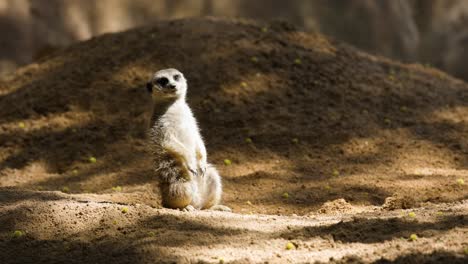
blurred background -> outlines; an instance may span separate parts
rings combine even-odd
[[[434,66],[462,79],[468,80],[468,21],[468,1],[464,0],[294,0],[287,1],[276,0],[93,0],[0,0],[0,29],[2,36],[0,40],[0,75],[5,75],[53,50],[103,33],[120,31],[147,24],[162,19],[203,16],[239,17],[268,20],[281,19],[289,22],[306,31],[318,31],[334,38],[351,44],[365,51],[406,62],[417,62]]]

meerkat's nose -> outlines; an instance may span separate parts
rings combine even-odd
[[[168,78],[164,77],[160,77],[162,78],[158,78],[156,81],[157,84],[162,87],[165,87],[169,82]]]

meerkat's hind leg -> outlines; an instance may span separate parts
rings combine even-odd
[[[221,200],[222,190],[222,186],[221,179],[218,172],[212,165],[207,165],[206,172],[202,179],[204,180],[200,188],[203,201],[203,209],[215,210],[222,211],[232,211],[229,207],[219,204]]]
[[[195,209],[200,207],[200,198],[198,192],[198,188],[197,184],[193,181],[183,182],[185,181],[178,181],[176,182],[168,183],[164,183],[160,185],[163,202],[163,206],[168,208],[179,209],[186,211],[194,211]]]

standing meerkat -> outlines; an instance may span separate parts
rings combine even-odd
[[[154,160],[154,169],[159,178],[159,185],[162,197],[162,205],[166,207],[191,211],[197,209],[206,209],[230,211],[230,208],[219,204],[221,199],[222,191],[221,179],[215,167],[207,162],[207,155],[204,143],[200,134],[198,126],[190,108],[186,102],[187,83],[182,73],[175,69],[166,69],[156,72],[147,84],[147,89],[152,97],[153,111],[151,119],[149,135],[150,141],[150,147]]]

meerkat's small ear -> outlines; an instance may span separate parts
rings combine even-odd
[[[152,93],[153,88],[153,84],[150,82],[149,81],[146,85],[146,88],[149,93]]]

